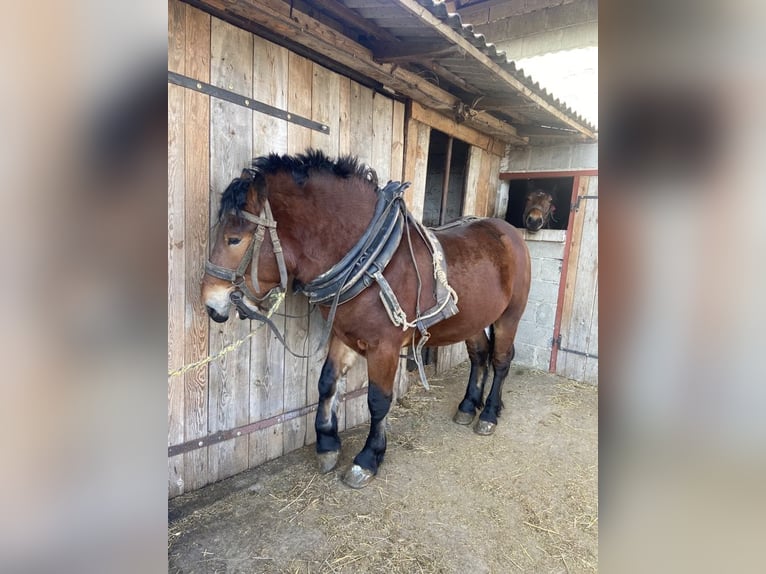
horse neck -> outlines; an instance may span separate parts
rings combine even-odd
[[[372,217],[377,197],[368,183],[358,178],[341,179],[330,175],[321,174],[312,177],[299,189],[293,182],[291,189],[276,194],[268,193],[285,253],[289,274],[303,282],[308,282],[330,268],[349,252],[365,231]]]

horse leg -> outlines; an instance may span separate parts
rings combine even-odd
[[[479,334],[465,341],[471,365],[469,378],[464,399],[461,402],[453,419],[456,424],[468,425],[473,421],[476,411],[483,406],[483,394],[489,371],[490,342],[483,330]],[[479,375],[482,379],[479,384]]]
[[[386,439],[385,420],[390,408],[393,395],[393,386],[398,364],[398,348],[385,349],[378,347],[373,350],[368,349],[367,355],[368,367],[368,406],[371,417],[370,430],[364,447],[355,458],[352,465],[343,477],[344,483],[353,488],[361,488],[367,485],[377,473],[379,466],[383,461],[386,448]]]
[[[316,448],[320,472],[326,473],[334,469],[337,463],[341,447],[341,442],[338,433],[337,409],[338,401],[338,380],[345,375],[356,359],[357,354],[335,337],[332,337],[327,357],[322,368],[318,384],[319,400],[315,421],[316,439]]]
[[[519,318],[511,315],[510,306],[504,314],[494,325],[494,334],[492,361],[494,373],[492,385],[483,410],[475,427],[475,432],[480,435],[490,435],[494,433],[499,415],[503,407],[502,396],[502,390],[505,379],[509,371],[510,365],[515,353],[514,344],[515,335],[518,325]]]

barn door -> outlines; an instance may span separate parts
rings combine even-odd
[[[566,281],[562,306],[560,328],[554,342],[557,349],[554,368],[556,373],[575,380],[596,383],[598,378],[598,197],[598,176],[580,176],[577,188],[577,197],[573,206],[575,210],[574,221],[570,231],[569,255],[566,272]]]

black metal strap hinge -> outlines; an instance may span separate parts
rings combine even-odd
[[[581,200],[590,199],[598,199],[599,196],[595,195],[579,195],[581,196],[577,196],[577,199],[575,203],[571,204],[571,210],[576,211],[578,211],[580,206]]]
[[[231,91],[173,72],[168,70],[168,82],[223,100],[230,102],[248,109],[269,115],[322,133],[329,134],[330,130],[329,126],[275,107]]]

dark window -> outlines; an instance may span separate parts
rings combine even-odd
[[[546,178],[514,179],[509,181],[508,207],[506,214],[506,221],[519,228],[524,228],[523,217],[527,192],[531,189],[540,189],[551,194],[555,208],[549,221],[545,228],[563,230],[567,229],[570,211],[574,177],[559,177],[557,178]]]
[[[436,226],[459,219],[462,215],[469,150],[469,145],[432,128],[430,137],[423,219],[423,223],[428,226]],[[445,190],[445,174],[448,174],[448,184]]]

